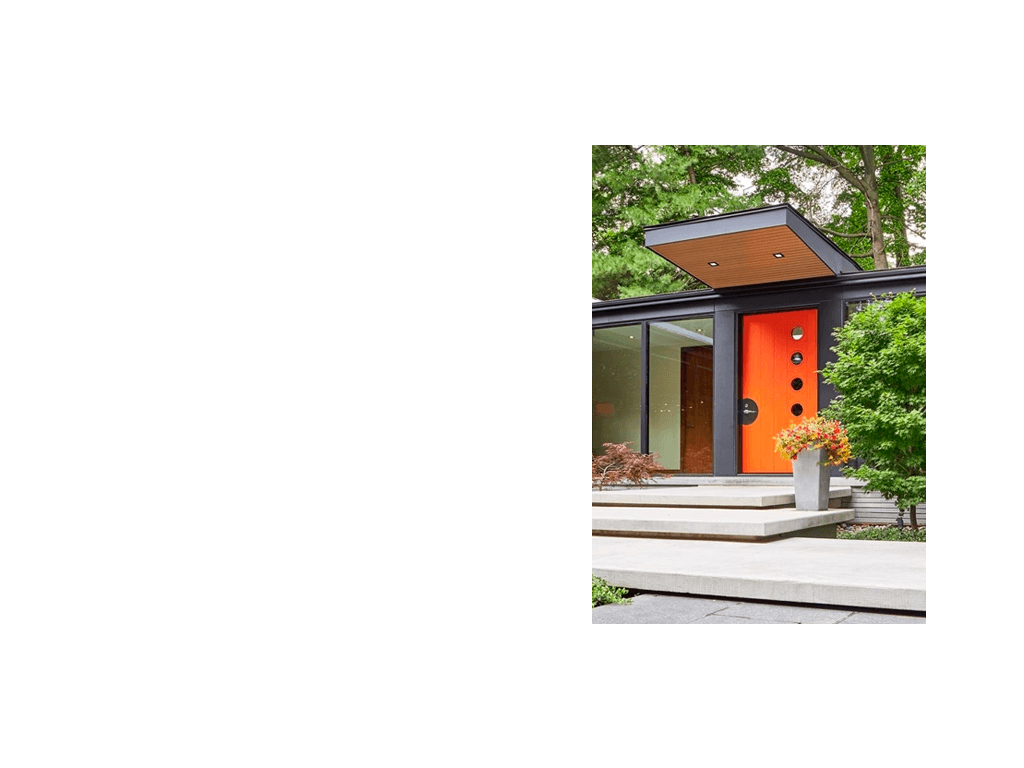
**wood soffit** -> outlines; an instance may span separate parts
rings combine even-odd
[[[646,246],[713,289],[831,276],[836,274],[788,225],[768,227]],[[712,261],[719,266],[710,266]],[[781,252],[782,258],[775,257]]]

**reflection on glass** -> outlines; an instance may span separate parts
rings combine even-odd
[[[795,416],[800,416],[803,412],[803,408],[801,404],[794,404],[791,409],[791,413]]]
[[[713,338],[713,322],[711,317],[693,319],[653,322],[650,327],[650,450],[658,454],[662,466],[685,473],[712,474]]]
[[[845,309],[846,321],[848,319],[868,305],[868,301],[862,300],[863,301],[847,302],[845,305]]]
[[[803,337],[804,333],[802,326],[797,326],[792,329],[791,334],[793,339],[798,340]]]
[[[847,321],[855,314],[864,309],[871,304],[877,302],[885,304],[892,300],[874,297],[870,299],[864,299],[856,301],[847,302],[845,305],[845,320]]]
[[[632,450],[640,450],[641,362],[641,329],[639,325],[592,330],[592,451],[596,456],[604,452],[603,444],[631,442]]]
[[[800,352],[796,352],[791,356],[791,360],[794,365],[798,365],[802,363],[803,357]]]
[[[803,384],[802,379],[798,378],[794,378],[791,383],[792,390],[798,391],[802,388]]]

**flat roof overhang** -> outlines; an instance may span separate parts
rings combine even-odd
[[[853,259],[840,249],[788,204],[768,207],[645,227],[645,246],[710,287],[716,289],[832,276],[862,271]]]

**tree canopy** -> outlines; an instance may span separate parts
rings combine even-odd
[[[925,146],[911,145],[593,145],[592,152],[592,296],[602,300],[697,289],[706,286],[644,247],[643,226],[788,202],[867,269],[882,269],[925,263],[926,210]]]

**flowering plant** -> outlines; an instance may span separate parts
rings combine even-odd
[[[805,418],[800,424],[794,424],[780,432],[775,438],[776,450],[792,461],[802,450],[825,448],[826,454],[822,464],[843,464],[850,459],[850,446],[847,432],[838,421],[832,421],[816,416],[812,418]]]

